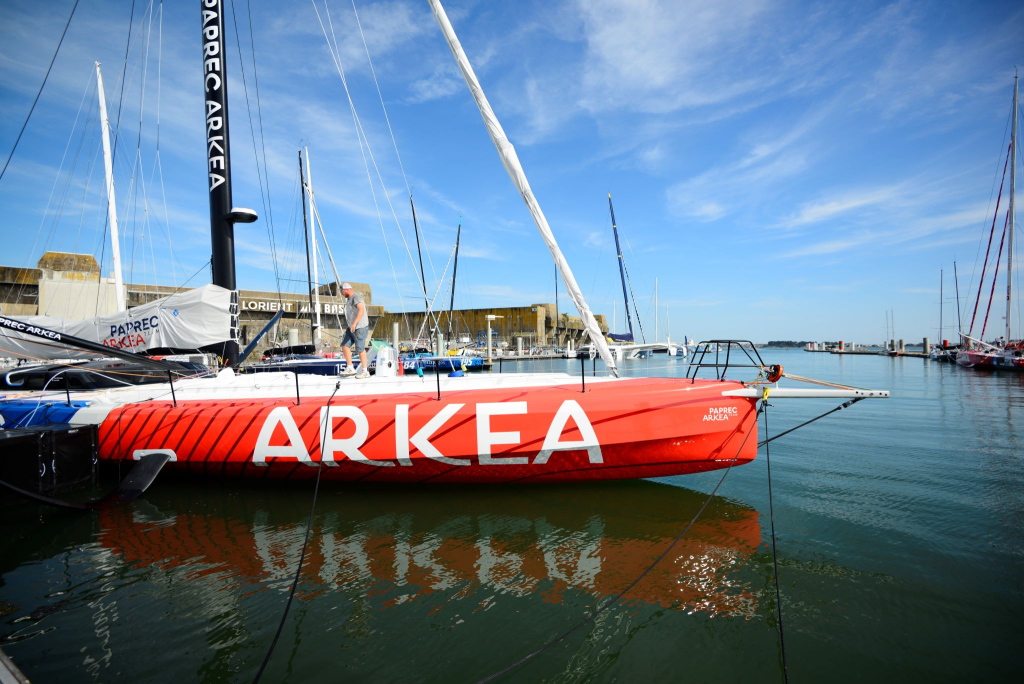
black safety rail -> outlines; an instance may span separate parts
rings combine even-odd
[[[702,341],[696,347],[687,372],[687,379],[696,379],[698,373],[703,369],[714,369],[715,379],[724,380],[728,369],[744,368],[755,369],[759,372],[764,369],[765,365],[753,343],[748,340],[739,340],[723,339]]]

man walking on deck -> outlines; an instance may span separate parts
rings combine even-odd
[[[363,296],[355,291],[348,282],[342,284],[341,294],[347,299],[345,310],[347,327],[342,342],[342,349],[346,364],[346,368],[340,372],[340,376],[354,376],[361,379],[369,378],[369,372],[365,348],[368,330],[368,318]],[[360,369],[357,375],[352,362],[352,346],[356,348],[360,362]]]

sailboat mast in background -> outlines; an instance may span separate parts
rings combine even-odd
[[[626,319],[628,324],[630,339],[634,339],[627,288],[625,269],[621,247],[610,192],[608,198],[617,258],[620,271],[620,275],[623,292]]]
[[[320,349],[322,338],[320,304],[320,292],[318,276],[318,261],[319,257],[315,226],[316,220],[313,213],[313,195],[308,145],[305,149],[305,181],[307,185],[306,200],[308,202],[310,219],[310,246],[312,261],[312,269],[311,276],[313,291],[313,298],[311,316],[311,321],[313,325],[313,331],[312,338],[315,349]],[[335,284],[340,288],[340,283]]]
[[[96,61],[97,88],[100,112],[106,187],[114,278],[117,311],[122,312],[126,310],[126,294],[123,286],[115,192],[112,169],[112,157],[109,136],[109,121],[106,106],[104,88],[101,71],[100,63]]]
[[[659,313],[658,309],[659,305],[658,300],[658,280],[656,277],[655,282],[655,341],[660,340],[659,323]]]
[[[303,229],[305,241],[307,266],[307,277],[309,304],[311,331],[311,344],[315,345],[315,334],[313,330],[313,325],[312,312],[314,307],[313,298],[313,289],[312,272],[310,250],[310,239],[312,232],[311,226],[313,221],[312,217],[307,217],[307,204],[304,196],[301,203],[303,215]],[[307,188],[303,160],[303,151],[300,149],[298,154],[299,158],[300,186],[304,195],[307,193]]]
[[[1010,179],[1008,217],[1009,232],[1007,266],[1007,279],[1005,343],[1010,344],[1011,336],[1012,289],[1014,242],[1015,225],[1014,218],[1015,182],[1018,102],[1018,78],[1015,74],[1012,113],[1010,165]]]
[[[457,331],[454,327],[454,303],[456,282],[458,261],[461,233],[461,215],[457,229],[457,234],[455,248],[452,280],[451,287],[451,294],[448,327],[448,334],[449,342],[453,339]]]

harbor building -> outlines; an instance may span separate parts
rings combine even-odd
[[[553,303],[542,303],[520,306],[455,310],[450,328],[448,310],[432,312],[426,327],[424,312],[388,312],[372,303],[372,289],[369,284],[349,281],[366,302],[372,337],[392,341],[394,323],[398,323],[400,341],[424,340],[435,335],[435,322],[452,346],[485,346],[489,322],[494,346],[517,347],[517,337],[527,349],[533,346],[558,347],[586,344],[585,326],[579,317],[563,313],[559,316]],[[116,313],[117,307],[113,277],[103,276],[93,255],[50,251],[44,254],[33,268],[0,266],[0,314],[17,316],[44,315],[59,318],[79,320]],[[303,345],[312,342],[310,296],[306,293],[288,293],[239,289],[240,346],[245,347],[273,317],[278,311],[284,311],[282,318],[257,347],[255,357],[275,345],[288,346],[290,338]],[[337,283],[320,286],[321,335],[324,351],[338,351],[345,327],[344,301]],[[191,288],[127,283],[125,287],[127,305],[129,309]],[[608,333],[607,318],[603,315],[594,315],[602,332]]]
[[[450,315],[448,310],[432,312],[424,326],[425,313],[421,311],[400,313],[385,311],[378,323],[377,338],[391,337],[394,324],[399,324],[399,336],[402,341],[430,338],[435,327],[453,344],[459,346],[485,346],[488,326],[492,333],[492,344],[516,347],[518,338],[522,338],[525,349],[533,346],[564,347],[571,342],[575,348],[586,342],[585,327],[581,318],[564,313],[559,316],[553,303],[538,303],[527,306],[491,308],[457,309]],[[594,315],[601,330],[606,335],[609,329],[605,315]]]
[[[39,315],[78,320],[115,313],[117,309],[113,277],[102,276],[98,263],[92,255],[47,251],[38,262],[36,268],[0,267],[0,314],[17,316]],[[285,293],[239,289],[240,346],[245,347],[273,317],[279,311],[284,310],[282,318],[261,342],[254,353],[256,357],[275,344],[288,345],[288,330],[296,330],[299,344],[308,344],[311,340],[310,296],[305,293]],[[321,333],[324,349],[338,351],[345,327],[344,304],[337,282],[320,286]],[[191,288],[130,283],[125,285],[127,305],[129,309]],[[363,295],[372,328],[384,312],[382,307],[372,305],[372,290],[369,284],[350,281],[355,291]]]

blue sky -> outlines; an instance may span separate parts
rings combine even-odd
[[[1014,65],[1024,63],[1024,10],[1019,3],[873,2],[846,3],[551,0],[540,2],[447,2],[445,7],[592,308],[624,324],[606,195],[612,192],[628,268],[649,337],[654,328],[653,287],[658,278],[662,335],[668,313],[673,336],[881,341],[889,308],[901,338],[937,337],[940,269],[946,269],[946,338],[955,315],[951,263],[958,260],[963,293],[980,270],[979,242],[987,233],[1006,148]],[[243,288],[301,291],[305,272],[297,182],[297,149],[309,144],[320,209],[341,277],[372,284],[375,302],[394,310],[422,308],[415,272],[391,212],[392,206],[415,256],[405,177],[417,201],[431,292],[446,265],[461,214],[463,227],[457,307],[526,304],[554,299],[554,268],[530,217],[504,171],[426,2],[356,2],[404,171],[398,162],[349,0],[328,2],[344,70],[387,196],[371,165],[372,192],[345,93],[311,2],[252,3],[252,19],[263,126],[259,136],[246,5],[235,2],[259,158],[265,145],[277,260],[275,271],[232,23],[228,23],[234,202],[258,210],[260,222],[238,228],[238,283]],[[199,2],[135,4],[123,100],[120,96],[131,1],[81,2],[38,106],[0,187],[6,265],[33,265],[45,248],[94,252],[109,271],[109,246],[102,247],[104,214],[93,61],[103,62],[108,107],[122,109],[116,179],[127,281],[172,284],[208,282],[209,234],[200,67]],[[6,156],[42,79],[72,2],[7,1],[0,8],[0,154]],[[989,326],[1001,329],[1004,303],[997,299]]]

